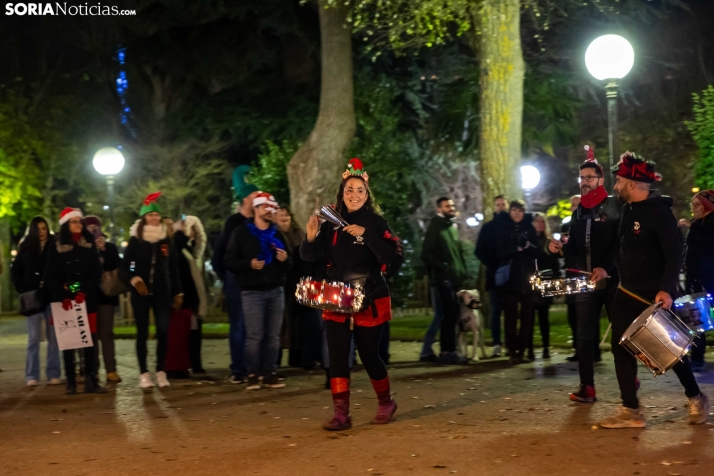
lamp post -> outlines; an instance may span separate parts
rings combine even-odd
[[[606,188],[610,185],[611,180],[609,172],[610,166],[616,163],[618,154],[618,145],[617,134],[618,122],[617,107],[618,87],[617,80],[625,77],[630,71],[634,63],[634,51],[630,43],[623,37],[616,35],[604,35],[594,40],[589,46],[585,55],[586,66],[591,75],[599,80],[608,80],[605,87],[608,106],[608,128],[609,150],[609,161],[605,161],[604,168],[606,172],[604,179]]]
[[[536,167],[531,165],[521,166],[522,188],[524,191],[526,205],[529,212],[530,212],[532,207],[531,200],[531,193],[533,189],[537,186],[540,180],[540,173]]]
[[[93,160],[93,165],[96,171],[106,177],[108,200],[110,211],[110,236],[113,243],[116,241],[114,212],[114,178],[123,168],[125,164],[125,160],[123,154],[118,149],[111,147],[107,147],[99,150],[95,153]]]

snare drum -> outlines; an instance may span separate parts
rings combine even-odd
[[[338,313],[350,314],[358,312],[361,310],[364,298],[364,292],[361,285],[352,285],[338,281],[329,282],[325,280],[319,281],[314,280],[310,277],[302,277],[298,283],[295,295],[297,303],[303,305]]]
[[[702,333],[714,329],[714,308],[712,304],[712,297],[707,293],[698,293],[681,297],[674,301],[674,310],[681,320],[691,328],[694,332]]]
[[[530,280],[534,290],[539,291],[542,297],[547,297],[585,293],[594,291],[596,287],[595,283],[590,282],[589,278],[582,276],[560,279],[544,280],[534,275]]]
[[[695,334],[674,312],[661,308],[661,302],[648,308],[632,323],[621,337],[620,342],[629,352],[649,368],[655,377],[663,374],[677,364],[687,352],[694,339]]]

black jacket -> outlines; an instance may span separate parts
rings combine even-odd
[[[693,221],[686,239],[685,268],[688,292],[700,292],[699,286],[704,286],[708,292],[714,293],[714,213],[711,213],[702,219]]]
[[[88,243],[83,236],[77,243],[61,244],[59,238],[56,239],[50,251],[45,274],[45,286],[49,295],[50,302],[61,302],[67,299],[75,299],[76,293],[69,290],[69,286],[74,283],[80,283],[78,292],[84,293],[88,313],[93,313],[97,311],[98,299],[98,285],[101,275],[101,268],[98,255],[94,243]]]
[[[544,233],[540,235],[537,235],[537,241],[535,244],[538,249],[537,263],[539,271],[551,270],[553,278],[558,278],[560,274],[560,265],[558,255],[550,253],[548,249],[549,240]],[[551,305],[553,301],[553,297],[543,297],[538,293],[536,293],[535,302],[539,305]]]
[[[193,279],[189,262],[183,251],[184,249],[193,254],[193,247],[189,243],[189,237],[182,231],[176,231],[173,237],[175,249],[177,254],[177,260],[178,270],[182,288],[184,294],[182,308],[189,309],[196,313],[198,312],[200,301],[196,285]]]
[[[486,271],[486,291],[495,287],[494,278],[499,262],[497,252],[496,232],[497,226],[495,219],[497,215],[495,212],[492,220],[483,225],[479,233],[475,249],[475,255],[485,267]]]
[[[247,218],[239,212],[230,216],[226,221],[222,231],[215,243],[211,263],[213,269],[222,281],[226,282],[225,255],[229,240],[234,230],[238,227],[244,224]]]
[[[105,244],[105,250],[103,251],[97,249],[101,266],[102,272],[108,271],[112,271],[119,268],[121,262],[118,251],[117,246],[113,243],[107,241]],[[119,296],[105,296],[98,287],[98,303],[104,305],[119,306]]]
[[[676,219],[671,210],[673,200],[669,197],[663,197],[658,190],[651,190],[647,200],[624,205],[619,229],[620,243],[620,251],[616,259],[621,284],[625,289],[637,294],[645,299],[653,300],[658,291],[664,291],[675,297],[682,260],[682,241]]]
[[[46,266],[51,249],[54,245],[54,236],[50,234],[41,254],[28,251],[21,243],[18,253],[13,262],[11,268],[11,279],[14,286],[18,293],[22,293],[39,289],[45,273]]]
[[[535,272],[535,262],[541,251],[537,244],[536,232],[532,224],[532,214],[526,213],[522,221],[518,223],[513,222],[508,212],[504,211],[499,213],[496,218],[496,232],[497,254],[500,266],[510,263],[510,278],[507,284],[499,288],[503,291],[512,293],[525,294],[533,291],[530,282],[530,278]],[[519,246],[522,250],[518,250]]]
[[[347,223],[362,226],[365,230],[362,241],[339,228],[335,230],[333,225],[328,222],[323,223],[316,238],[313,242],[304,241],[300,248],[300,254],[303,260],[312,262],[327,258],[327,277],[331,280],[349,283],[365,280],[365,307],[377,299],[391,296],[383,272],[392,264],[398,261],[403,252],[401,245],[393,235],[385,219],[364,208],[355,212],[342,215]]]
[[[251,259],[257,259],[261,252],[260,242],[258,238],[251,233],[247,226],[249,223],[253,223],[253,218],[248,218],[244,224],[234,229],[231,235],[226,249],[224,265],[226,270],[235,273],[242,290],[256,290],[263,291],[284,286],[286,277],[292,265],[292,257],[288,257],[287,261],[281,262],[274,256],[270,264],[265,265],[260,271],[251,268]],[[290,254],[290,250],[284,235],[277,229],[274,237],[283,243],[283,248]]]
[[[137,276],[143,280],[150,294],[172,297],[183,293],[178,270],[176,251],[169,238],[164,238],[152,243],[152,242],[132,236],[126,249],[121,266],[122,273],[128,283],[133,278]]]
[[[573,213],[569,225],[569,235],[567,244],[563,248],[564,255],[568,262],[573,262],[578,270],[589,271],[598,267],[606,270],[612,279],[618,279],[614,262],[620,248],[620,239],[618,233],[622,207],[615,197],[609,196],[595,208],[584,208],[581,203]],[[586,233],[588,220],[590,220],[590,244],[591,270],[587,265],[587,256]]]

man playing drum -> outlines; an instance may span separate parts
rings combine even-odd
[[[571,217],[569,239],[565,244],[558,240],[552,240],[549,246],[551,253],[560,252],[577,263],[578,269],[592,274],[592,281],[600,282],[594,292],[575,294],[577,322],[577,332],[576,353],[578,357],[580,380],[580,390],[569,394],[571,401],[591,404],[597,400],[594,384],[594,360],[598,344],[600,316],[603,305],[610,316],[611,306],[617,289],[618,281],[614,260],[619,250],[618,228],[621,210],[617,198],[608,195],[604,187],[604,174],[602,166],[597,162],[592,148],[584,146],[588,152],[587,159],[580,167],[579,176],[579,185],[581,193],[581,201]]]
[[[618,414],[600,421],[600,427],[613,429],[628,428],[644,428],[646,424],[645,416],[639,407],[636,382],[637,360],[620,343],[620,339],[633,321],[650,306],[649,302],[662,303],[662,308],[669,309],[672,305],[682,258],[682,242],[675,218],[671,210],[672,199],[661,195],[659,191],[650,189],[652,183],[661,180],[661,176],[654,171],[654,163],[643,159],[630,152],[626,152],[612,169],[616,180],[614,188],[624,205],[619,229],[620,250],[616,263],[620,278],[620,284],[615,296],[611,311],[612,333],[612,350],[614,354],[616,373],[623,402]],[[689,401],[688,408],[690,424],[702,424],[706,422],[709,409],[709,399],[701,393],[690,366],[689,359],[685,356],[672,368],[682,384]]]

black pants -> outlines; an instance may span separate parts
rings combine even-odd
[[[707,342],[705,333],[702,333],[695,338],[693,344],[691,351],[691,362],[704,363],[704,359],[705,355]]]
[[[577,349],[578,334],[577,325],[577,314],[575,300],[575,296],[566,296],[567,312],[567,317],[569,326],[571,330],[573,342],[573,348]]]
[[[533,324],[533,317],[534,296],[532,291],[529,290],[522,294],[507,292],[503,293],[504,323],[506,338],[506,345],[511,356],[522,355],[524,350],[528,347],[532,332]],[[520,318],[520,330],[518,327],[518,322]]]
[[[379,355],[383,362],[387,365],[389,364],[390,356],[389,350],[390,340],[390,325],[389,321],[384,323],[384,328],[380,342]]]
[[[202,329],[203,319],[198,318],[198,328],[190,331],[189,351],[192,371],[195,372],[203,371],[201,355],[202,343]]]
[[[612,306],[611,318],[612,324],[612,349],[615,362],[616,374],[624,406],[633,409],[638,409],[638,402],[635,378],[637,374],[637,359],[623,346],[619,344],[620,339],[629,326],[648,306],[618,290],[615,295]],[[685,395],[690,398],[700,394],[700,390],[690,367],[689,360],[686,356],[672,368],[685,390]],[[649,293],[638,293],[645,299],[654,300],[657,291]]]
[[[548,349],[550,341],[550,334],[549,314],[550,304],[539,304],[535,303],[533,312],[534,316],[533,320],[535,323],[535,317],[537,314],[539,327],[541,333],[543,349]],[[528,349],[530,354],[532,354],[534,350],[534,346],[533,342],[535,325],[533,325],[530,337]]]
[[[456,291],[451,283],[447,281],[439,284],[437,287],[441,300],[442,312],[443,317],[440,329],[440,353],[456,351],[456,330],[455,328],[459,313],[459,308],[458,299],[456,295]]]
[[[131,291],[131,300],[137,331],[136,350],[141,373],[148,373],[147,360],[147,342],[149,335],[149,310],[153,309],[154,318],[156,330],[157,348],[156,355],[156,371],[163,371],[166,357],[168,327],[171,301],[167,294],[155,294],[147,296],[141,296],[134,290]]]
[[[350,330],[349,318],[343,323],[327,320],[325,322],[326,335],[330,361],[329,373],[331,378],[350,378],[349,358],[352,336],[354,334],[355,343],[361,360],[368,375],[373,380],[382,380],[387,377],[387,368],[379,356],[379,348],[385,324],[373,327],[354,326],[354,330]]]
[[[85,379],[92,379],[96,378],[97,371],[96,364],[96,348],[94,346],[77,349],[84,354],[84,372]],[[76,385],[76,373],[74,357],[75,349],[71,349],[62,351],[66,375],[68,384]],[[94,342],[96,342],[96,336],[94,333],[92,336]]]
[[[611,313],[612,305],[617,289],[617,283],[609,283],[605,289],[576,295],[577,333],[576,350],[581,384],[594,386],[594,361],[600,357],[599,341],[600,337],[600,317],[603,306],[608,314],[608,318],[612,321]],[[621,336],[621,333],[618,337],[618,343]]]

